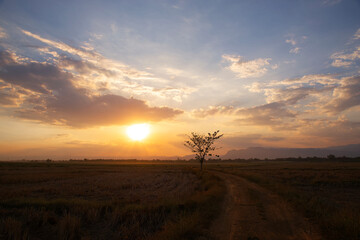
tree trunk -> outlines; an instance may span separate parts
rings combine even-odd
[[[200,160],[201,166],[201,170],[202,172],[203,163],[203,159]]]

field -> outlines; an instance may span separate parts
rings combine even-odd
[[[268,189],[277,194],[291,204],[297,211],[310,220],[310,222],[319,228],[324,239],[332,239],[337,240],[344,239],[360,239],[360,161],[327,161],[323,159],[320,161],[251,161],[233,164],[229,163],[225,164],[213,164],[211,168],[239,176]]]
[[[201,174],[193,170],[191,166],[171,164],[127,164],[116,162],[34,162],[30,163],[0,163],[0,239],[188,239],[197,238],[202,236],[207,237],[207,229],[210,223],[209,219],[214,218],[218,210],[213,207],[220,204],[224,191],[224,187],[218,178],[206,173]]]
[[[319,239],[360,239],[360,161],[272,161],[210,162],[205,163],[205,171],[199,172],[199,163],[187,162],[161,162],[151,161],[145,162],[99,161],[41,162],[0,162],[0,239],[236,239],[243,235],[247,239],[263,239],[261,233],[247,235],[243,232],[244,226],[262,221],[269,231],[278,231],[279,235],[285,229],[278,226],[272,215],[266,215],[266,211],[276,208],[283,212],[292,207],[296,213],[294,224],[298,229],[285,234],[297,234],[303,223],[308,221],[314,231],[318,231]],[[247,203],[238,204],[231,202],[229,197],[241,199]],[[259,219],[255,219],[255,209],[259,211]],[[266,239],[288,239],[272,237],[268,234]],[[236,222],[241,218],[242,227]],[[226,216],[239,214],[237,221],[235,216]],[[306,239],[296,236],[292,239]]]

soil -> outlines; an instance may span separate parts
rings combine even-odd
[[[219,172],[215,173],[224,180],[227,186],[227,194],[224,201],[221,214],[214,222],[211,228],[211,232],[215,239],[228,240],[233,240],[237,239],[246,240],[298,240],[322,239],[315,226],[311,225],[307,219],[295,212],[293,208],[284,200],[275,194],[264,188],[254,183],[248,181],[238,176]]]

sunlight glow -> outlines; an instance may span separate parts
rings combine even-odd
[[[136,141],[140,141],[147,137],[150,131],[150,127],[149,124],[143,123],[145,124],[135,124],[128,127],[126,131],[128,136],[133,140]]]

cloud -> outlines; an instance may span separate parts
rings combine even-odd
[[[324,0],[322,1],[323,5],[327,5],[330,6],[338,4],[343,1],[341,0]]]
[[[13,55],[7,52],[0,52],[0,78],[3,82],[12,85],[15,92],[16,89],[22,89],[26,94],[18,108],[14,110],[14,116],[21,118],[35,120],[46,123],[65,125],[75,127],[85,127],[120,124],[127,124],[132,122],[149,121],[158,121],[171,118],[182,113],[182,111],[165,107],[150,107],[143,101],[131,98],[130,99],[114,94],[108,94],[100,95],[94,92],[90,89],[82,88],[75,85],[77,78],[72,73],[63,71],[58,66],[45,63],[33,62],[19,62],[14,59]],[[3,102],[7,100],[11,101],[11,96],[5,96]]]
[[[295,47],[295,48],[290,49],[289,53],[299,54],[298,53],[300,52],[300,48],[299,47]]]
[[[234,116],[236,124],[247,125],[275,126],[287,119],[294,118],[296,117],[296,112],[285,108],[293,102],[289,101],[284,101],[274,102],[262,105],[247,108],[243,108],[231,106],[212,106],[207,109],[197,109],[192,111],[193,116],[199,118],[204,118],[209,116],[220,115],[230,115]]]
[[[79,48],[75,48],[68,45],[64,43],[47,39],[42,37],[38,35],[22,29],[19,30],[26,35],[38,40],[48,45],[56,48],[62,51],[67,52],[71,54],[77,55],[81,57],[86,59],[96,57],[100,57],[102,56],[91,51],[85,51]]]
[[[353,36],[349,43],[347,44],[352,44],[353,47],[344,51],[337,52],[333,53],[330,58],[334,61],[330,64],[334,67],[350,68],[352,66],[358,67],[358,61],[360,58],[360,46],[354,46],[355,41],[353,40],[357,40],[360,39],[360,27]]]
[[[235,113],[241,118],[235,119],[236,123],[243,125],[251,125],[272,126],[276,126],[281,124],[284,125],[284,120],[287,119],[296,117],[296,112],[293,111],[286,108],[287,106],[287,102],[275,102],[266,104],[249,108],[240,109]]]
[[[308,37],[306,36],[297,37],[297,41],[295,38],[294,34],[288,34],[289,38],[284,40],[286,41],[285,42],[291,45],[292,47],[289,51],[289,53],[297,54],[300,53],[300,49],[302,49],[298,46],[299,42],[300,44],[304,42]]]
[[[294,46],[298,43],[292,38],[288,39],[285,40],[286,43],[289,43]]]
[[[99,40],[103,38],[103,35],[101,34],[91,33],[90,36],[91,34],[91,39]]]
[[[353,63],[349,61],[345,61],[341,59],[336,59],[330,64],[334,67],[342,67],[346,68],[351,66]]]
[[[269,69],[270,68],[272,67],[269,62],[272,58],[260,58],[253,60],[245,60],[244,57],[240,56],[232,55],[223,55],[222,58],[231,64],[227,68],[235,73],[237,73],[238,78],[252,78],[261,77],[265,75]]]
[[[278,81],[262,82],[255,82],[246,87],[250,92],[260,93],[264,93],[267,103],[281,102],[290,105],[296,104],[299,101],[306,98],[308,96],[315,96],[328,93],[333,91],[333,89],[339,86],[339,80],[336,74],[314,74],[312,75],[306,75],[298,78],[286,79]],[[207,110],[201,109],[193,111],[199,116],[208,114],[211,115],[221,113],[232,113],[238,109],[231,107],[217,106],[215,107],[209,107]]]
[[[18,100],[20,97],[19,93],[17,92],[13,89],[9,87],[5,88],[4,86],[4,88],[0,88],[0,105],[5,106],[10,106],[8,107],[15,106],[18,104]]]
[[[325,113],[338,114],[360,104],[360,76],[344,77],[339,79],[337,75],[333,74],[319,74],[315,75],[306,75],[300,78],[288,79],[266,83],[254,83],[248,87],[249,90],[255,92],[263,92],[266,97],[267,102],[286,102],[288,106],[295,107],[302,112],[313,112],[318,114]],[[306,104],[302,103],[298,104],[301,100],[306,101]]]
[[[268,135],[270,136],[264,136],[261,134],[252,134],[238,133],[234,136],[229,136],[225,135],[221,140],[221,144],[226,145],[226,147],[235,148],[240,148],[257,147],[261,147],[268,144],[279,142],[285,140],[285,138],[276,136]]]
[[[8,35],[4,29],[0,26],[0,39],[8,38]]]
[[[199,118],[206,118],[204,117],[220,114],[230,115],[233,114],[235,112],[236,108],[232,106],[210,106],[206,109],[201,109],[203,108],[193,110],[192,113],[193,116]]]
[[[337,67],[349,67],[355,63],[359,58],[360,60],[360,45],[353,50],[349,52],[349,50],[346,54],[346,52],[339,52],[332,54],[330,58],[333,59],[332,66]]]
[[[175,76],[180,76],[184,74],[184,71],[183,70],[174,68],[173,68],[168,67],[164,68],[165,72],[170,75]]]
[[[106,58],[96,51],[88,44],[79,48],[73,47],[61,42],[50,40],[25,30],[19,30],[26,35],[50,46],[37,48],[40,52],[52,56],[52,59],[47,59],[46,62],[51,62],[64,70],[69,71],[75,76],[79,78],[76,84],[84,88],[97,90],[99,82],[108,82],[107,90],[111,92],[115,92],[122,95],[133,96],[144,99],[144,97],[162,102],[171,100],[180,104],[190,93],[195,92],[194,88],[183,86],[175,80],[171,82],[167,79],[155,76],[151,73],[146,71],[142,71],[117,61]],[[169,68],[168,71],[174,73],[175,68]],[[176,74],[181,74],[183,73],[177,70]],[[162,87],[158,86],[160,82]]]
[[[354,35],[353,38],[356,40],[360,39],[360,28],[359,28]]]
[[[332,100],[327,103],[324,108],[328,110],[330,112],[334,114],[342,112],[355,106],[359,106],[360,104],[360,76],[354,76],[352,77],[348,77],[341,79],[340,84],[340,86],[335,88],[333,92],[332,99]]]
[[[118,32],[118,28],[116,24],[114,23],[113,22],[110,26],[112,33],[117,33]]]
[[[81,60],[76,60],[69,57],[65,55],[60,55],[58,61],[59,59],[59,67],[64,68],[68,70],[73,70],[80,74],[90,75],[93,74],[102,74],[108,77],[116,77],[116,73],[112,71],[96,65],[90,62],[85,61]]]
[[[337,85],[339,81],[334,74],[315,74],[313,75],[306,75],[298,78],[286,79],[279,81],[273,81],[265,83],[261,83],[257,82],[253,83],[247,87],[249,91],[259,93],[264,93],[267,103],[276,102],[286,102],[291,105],[297,104],[301,100],[314,101],[318,102],[320,98],[324,100],[324,96],[328,96]],[[306,108],[310,103],[306,105],[300,103],[298,107]]]
[[[100,54],[92,50],[87,50],[88,48],[83,49],[70,46],[64,43],[47,39],[42,37],[38,35],[25,30],[21,29],[21,32],[28,36],[38,40],[62,52],[56,54],[55,57],[61,56],[61,59],[55,59],[55,63],[59,61],[66,65],[71,66],[78,70],[80,69],[93,70],[93,71],[100,70],[101,74],[106,68],[107,72],[112,71],[117,74],[123,77],[137,78],[138,79],[145,78],[152,74],[141,71],[139,71],[119,62],[108,59],[104,57]],[[74,58],[64,55],[65,54],[70,54],[76,57],[81,59],[75,61]],[[51,53],[51,51],[47,48],[39,48],[44,52]]]
[[[271,69],[275,70],[279,68],[279,65],[277,64],[275,64],[271,66]]]
[[[294,85],[303,86],[305,84],[313,86],[320,84],[323,85],[333,84],[337,82],[338,81],[337,76],[336,74],[312,74],[308,75],[305,75],[301,77],[295,78],[286,79],[278,81],[273,81],[266,85],[271,87],[274,86],[285,86],[289,85],[293,88]]]
[[[360,141],[360,122],[353,121],[349,121],[348,119],[342,117],[338,117],[340,118],[334,120],[328,119],[305,119],[301,120],[301,123],[304,127],[300,129],[299,133],[303,136],[309,136],[311,140],[317,139],[322,141],[326,141],[324,145],[333,145],[334,143],[338,144],[340,142],[344,145]]]
[[[262,139],[268,142],[276,142],[281,141],[286,139],[283,137],[265,137],[263,138]]]
[[[360,46],[359,46],[357,47],[356,48],[356,49],[349,53],[340,52],[336,53],[335,53],[330,57],[333,59],[351,60],[355,60],[360,58]]]
[[[227,147],[236,148],[256,147],[258,147],[262,146],[259,142],[259,141],[261,138],[262,137],[261,134],[239,134],[239,136],[226,136],[226,135],[221,139],[221,143],[227,146]]]
[[[192,111],[193,117],[204,118],[211,116],[222,116],[224,115],[231,116],[236,124],[251,126],[268,126],[273,130],[294,130],[299,128],[303,128],[301,120],[309,116],[316,118],[328,118],[329,116],[335,116],[347,110],[360,105],[360,76],[355,76],[351,77],[341,78],[334,74],[316,74],[312,75],[306,75],[298,78],[286,79],[280,81],[262,82],[256,82],[251,84],[248,89],[259,94],[263,93],[267,103],[251,107],[217,106],[212,106],[206,109],[197,109]]]

